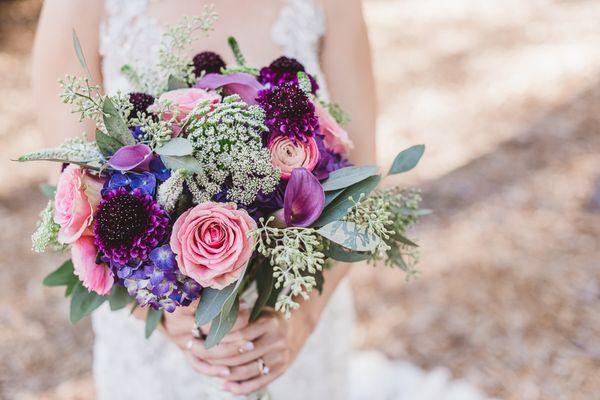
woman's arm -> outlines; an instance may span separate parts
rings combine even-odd
[[[225,388],[236,394],[249,394],[267,385],[287,370],[314,329],[333,292],[348,270],[348,265],[337,264],[335,268],[324,272],[324,286],[322,295],[314,291],[308,300],[299,299],[300,308],[292,313],[290,320],[283,319],[279,313],[271,312],[259,319],[256,323],[229,333],[218,346],[206,351],[199,342],[190,349],[194,356],[213,365],[228,366],[230,371]],[[327,16],[327,33],[323,43],[322,62],[331,96],[336,101],[350,114],[352,120],[347,129],[355,145],[355,149],[351,156],[351,161],[357,164],[375,163],[375,120],[376,116],[375,95],[368,38],[359,0],[325,0],[324,5]],[[270,369],[268,376],[261,374],[258,359],[262,359]]]
[[[83,76],[84,72],[78,61],[73,46],[72,33],[74,29],[80,41],[95,85],[101,81],[100,60],[98,41],[98,33],[103,1],[99,0],[45,0],[38,25],[33,52],[32,79],[33,94],[37,112],[38,126],[42,131],[45,142],[50,146],[58,145],[67,138],[75,137],[85,131],[94,132],[94,125],[88,121],[83,126],[76,115],[71,113],[68,105],[62,104],[59,98],[60,89],[58,81],[67,74]],[[54,175],[58,175],[58,167]]]

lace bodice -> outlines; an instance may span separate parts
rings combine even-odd
[[[143,323],[130,316],[128,311],[112,312],[105,305],[93,314],[93,325],[96,338],[94,348],[94,375],[99,400],[200,399],[234,399],[232,395],[220,389],[221,382],[198,375],[188,365],[182,352],[157,332],[148,340],[144,340]],[[351,292],[347,282],[343,282],[331,299],[314,333],[309,339],[292,367],[270,387],[274,399],[346,399],[346,364],[351,346],[353,315]],[[152,67],[157,59],[159,41],[164,28],[157,20],[146,15],[149,0],[106,0],[105,19],[100,28],[100,47],[105,90],[110,93],[131,91],[131,87],[120,71],[123,65],[130,64],[140,72]],[[327,97],[326,83],[319,65],[319,43],[325,31],[325,21],[323,10],[315,5],[312,0],[287,0],[271,32],[273,41],[280,46],[283,54],[297,59],[304,64],[307,71],[315,76],[320,86],[322,97]]]

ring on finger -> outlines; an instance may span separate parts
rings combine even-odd
[[[194,325],[194,326],[191,333],[192,333],[192,336],[196,339],[205,339],[204,335],[200,328],[196,325]]]
[[[260,374],[265,376],[269,374],[270,373],[270,369],[269,368],[266,364],[262,358],[258,358],[257,363],[258,363],[258,367]]]

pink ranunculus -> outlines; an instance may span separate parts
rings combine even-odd
[[[185,212],[175,222],[170,240],[170,247],[176,255],[177,264],[182,273],[190,277],[204,287],[222,289],[239,278],[252,254],[253,248],[253,240],[247,236],[248,232],[256,228],[256,223],[245,210],[237,208],[234,203],[203,202]]]
[[[87,174],[78,166],[71,164],[64,169],[59,178],[55,198],[55,204],[54,221],[61,226],[58,235],[58,241],[64,244],[72,243],[79,239],[86,230],[91,224],[95,210],[100,201],[101,196],[100,192],[103,185],[102,181]]]
[[[354,145],[348,134],[334,119],[325,108],[321,106],[318,102],[314,102],[315,109],[319,122],[320,130],[324,137],[324,143],[327,149],[344,156],[347,156],[350,151],[354,148]]]
[[[158,98],[157,103],[165,102],[169,102],[174,110],[178,111],[176,118],[176,122],[180,122],[201,102],[207,100],[212,104],[220,103],[222,97],[214,91],[208,91],[198,88],[184,88],[165,92]],[[170,113],[163,113],[163,119],[171,119],[173,115]],[[156,109],[155,104],[148,109],[151,111],[155,111]]]
[[[94,240],[92,236],[82,236],[72,244],[71,251],[72,261],[75,275],[77,275],[85,287],[90,291],[94,291],[100,295],[105,295],[110,291],[114,283],[114,279],[110,269],[106,264],[96,264],[97,247],[94,244]]]
[[[290,176],[293,169],[298,168],[304,168],[311,172],[318,163],[319,155],[318,147],[314,137],[307,137],[306,143],[298,140],[293,141],[286,136],[277,136],[271,140],[268,146],[270,151],[272,164],[281,170],[281,178],[287,180]]]

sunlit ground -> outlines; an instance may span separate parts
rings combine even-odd
[[[389,164],[396,151],[414,143],[426,143],[427,153],[419,169],[404,177],[405,182],[423,187],[426,206],[435,210],[414,234],[419,237],[423,252],[419,278],[406,284],[401,271],[357,267],[353,276],[361,329],[356,346],[365,349],[379,349],[392,358],[406,359],[427,370],[439,366],[448,367],[456,378],[464,378],[494,397],[505,399],[596,399],[600,389],[600,136],[600,5],[599,1],[481,0],[367,0],[366,13],[371,33],[380,100],[379,149],[381,164]],[[34,185],[42,181],[46,165],[16,165],[7,160],[40,144],[27,91],[30,46],[39,1],[0,2],[0,244],[2,248],[0,290],[0,398],[90,399],[92,390],[90,371],[92,337],[88,321],[73,328],[66,322],[67,305],[57,291],[42,288],[39,281],[56,263],[29,253],[28,236],[43,202]]]

